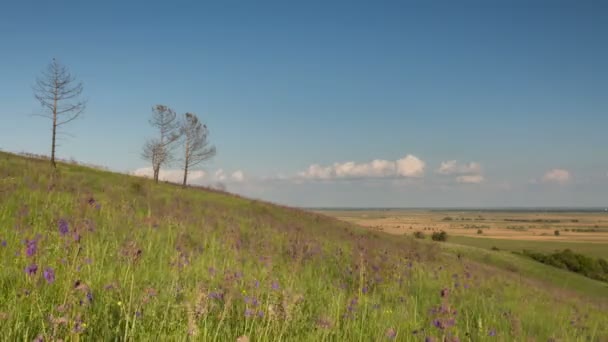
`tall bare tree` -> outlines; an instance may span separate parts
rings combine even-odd
[[[182,160],[184,173],[182,186],[187,186],[187,178],[190,170],[197,165],[215,156],[216,152],[215,146],[210,146],[207,140],[209,132],[207,126],[201,122],[195,114],[186,112],[180,126],[180,133],[182,137],[183,149],[184,147]]]
[[[158,183],[160,168],[172,161],[172,145],[180,137],[179,128],[179,123],[175,111],[164,105],[157,105],[152,108],[152,117],[149,121],[152,126],[157,129],[159,134],[156,138],[150,139],[145,143],[142,153],[142,157],[152,163],[154,181]]]
[[[52,61],[37,79],[34,88],[34,96],[41,104],[45,112],[37,115],[52,120],[52,130],[51,163],[53,167],[56,167],[55,157],[57,132],[60,127],[78,118],[84,111],[86,107],[86,101],[79,98],[83,90],[83,84],[75,79],[70,73],[68,68],[53,58]]]

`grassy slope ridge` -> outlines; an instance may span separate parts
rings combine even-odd
[[[445,254],[434,244],[367,231],[324,216],[199,189],[184,189],[168,184],[155,185],[147,180],[62,163],[55,174],[46,162],[0,153],[0,328],[4,340],[32,340],[38,336],[45,340],[192,340],[233,341],[244,335],[253,340],[363,341],[378,340],[488,340],[511,341],[528,339],[597,340],[608,338],[605,314],[596,306],[575,297],[561,296],[517,279],[509,273]]]

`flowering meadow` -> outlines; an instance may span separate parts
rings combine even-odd
[[[600,299],[587,300],[584,293],[550,291],[551,284],[524,280],[520,275],[453,254],[439,247],[438,243],[368,231],[324,216],[198,188],[185,189],[169,184],[156,185],[149,180],[61,163],[55,172],[43,161],[0,153],[0,340],[13,341],[133,340],[168,341],[457,341],[606,341],[608,337],[608,316]]]

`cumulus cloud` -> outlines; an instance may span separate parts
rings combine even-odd
[[[412,155],[407,155],[406,157],[398,160],[396,162],[397,171],[398,175],[406,177],[420,177],[424,174],[425,162],[416,157]]]
[[[459,183],[472,184],[478,184],[483,182],[485,178],[481,175],[463,175],[461,176],[456,177],[456,181]]]
[[[176,182],[181,182],[183,178],[183,170],[177,169],[161,169],[159,173],[159,180],[163,181]],[[153,171],[151,167],[146,167],[137,169],[132,172],[133,175],[138,176],[149,178],[153,178]],[[199,181],[205,178],[206,174],[203,170],[194,170],[189,172],[188,176],[188,180],[194,182]]]
[[[224,170],[220,168],[221,169],[216,170],[215,175],[216,180],[220,181],[224,181],[226,180],[226,176]]]
[[[333,179],[377,178],[400,177],[420,177],[424,174],[425,162],[412,155],[408,155],[401,159],[394,161],[376,159],[368,163],[357,163],[352,161],[325,166],[317,164],[310,165],[306,170],[298,173],[298,177],[308,179],[324,180]]]
[[[220,182],[241,182],[245,181],[245,173],[241,170],[239,170],[229,173],[220,168],[214,172],[209,174],[202,170],[190,170],[188,176],[188,182],[191,184],[214,184]],[[179,183],[183,180],[183,170],[179,169],[161,169],[159,175],[159,180],[164,181]],[[149,178],[153,178],[153,171],[151,167],[142,167],[131,172],[132,175]]]
[[[461,163],[456,160],[451,160],[447,161],[441,162],[440,166],[435,172],[442,175],[451,176],[456,176],[454,180],[458,183],[469,184],[478,184],[484,182],[484,178],[482,168],[480,163],[476,162],[465,163]]]
[[[442,162],[439,168],[436,172],[440,174],[446,175],[461,174],[481,174],[481,165],[476,162],[471,162],[467,164],[465,163],[460,163],[456,160],[452,160],[448,161]]]
[[[236,171],[231,174],[231,179],[234,181],[239,182],[243,182],[245,179],[245,175],[243,171],[239,170]]]
[[[568,170],[562,169],[553,169],[548,171],[543,175],[542,180],[545,183],[550,183],[565,184],[569,182],[571,178],[571,174]]]

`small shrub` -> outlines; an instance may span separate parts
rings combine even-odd
[[[559,236],[560,235],[560,231],[559,230],[555,230],[554,233],[555,236]]]
[[[443,221],[452,221],[453,219],[454,218],[447,216],[449,217],[445,217],[444,216]]]
[[[483,234],[483,230],[482,229],[478,229],[477,232],[477,234],[481,234],[479,235]]]
[[[500,249],[498,247],[494,246],[490,249],[494,251],[499,251]]]
[[[440,231],[442,232],[434,232],[431,237],[433,241],[441,241],[439,242],[447,241],[447,233],[444,231]]]
[[[414,237],[419,239],[423,239],[425,238],[425,234],[424,233],[420,231],[417,231],[413,233]]]

